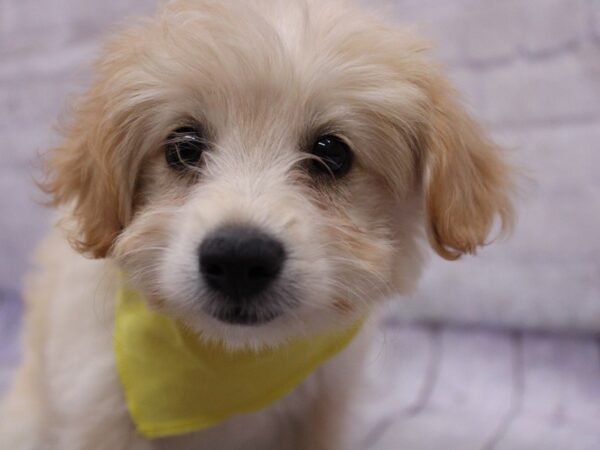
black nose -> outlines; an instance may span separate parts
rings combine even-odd
[[[247,299],[256,295],[265,290],[278,276],[285,260],[285,250],[280,242],[267,234],[255,228],[230,225],[219,229],[206,237],[199,248],[200,270],[205,281],[210,288],[233,300]]]

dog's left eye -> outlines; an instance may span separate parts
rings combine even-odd
[[[318,138],[313,145],[311,153],[319,158],[313,161],[313,169],[317,171],[334,175],[336,177],[340,177],[346,174],[351,168],[353,156],[349,146],[343,140],[336,136],[332,135],[325,135]]]
[[[173,169],[180,171],[192,166],[197,165],[201,158],[203,151],[206,150],[207,145],[201,131],[193,127],[181,127],[174,131],[168,138],[165,145],[165,158],[168,165]]]

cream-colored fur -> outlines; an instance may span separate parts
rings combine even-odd
[[[427,45],[407,32],[394,28],[341,0],[177,0],[166,3],[155,17],[136,24],[111,39],[97,65],[97,80],[75,109],[62,145],[49,154],[46,188],[57,205],[63,205],[61,225],[41,247],[37,271],[28,281],[24,360],[0,415],[0,448],[13,450],[34,449],[346,449],[346,407],[352,396],[370,330],[369,325],[349,348],[311,375],[297,390],[262,412],[237,417],[210,430],[176,438],[149,441],[139,437],[130,421],[114,366],[112,331],[116,272],[120,268],[146,296],[150,307],[180,320],[209,339],[220,340],[232,347],[276,345],[292,338],[347,325],[366,315],[374,315],[389,295],[413,290],[423,265],[426,239],[441,256],[453,260],[485,243],[496,217],[505,229],[511,224],[510,171],[493,145],[460,106],[438,68],[427,56]],[[226,324],[207,314],[202,304],[206,295],[197,266],[197,247],[208,233],[227,222],[259,226],[283,241],[289,256],[275,292],[292,296],[298,303],[271,322],[256,327]],[[335,134],[348,143],[354,154],[354,165],[343,179],[317,179],[305,167],[312,141],[322,134]],[[200,165],[184,174],[173,172],[164,161],[164,142],[175,128],[192,123],[202,127],[210,144]]]

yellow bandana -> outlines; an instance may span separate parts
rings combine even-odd
[[[339,333],[293,341],[277,348],[261,351],[230,351],[221,345],[203,341],[166,316],[150,311],[139,293],[122,286],[118,290],[115,330],[115,345],[117,366],[129,410],[139,432],[149,438],[164,437],[206,429],[235,415],[256,411],[280,399],[296,387],[313,371],[348,345],[360,328],[360,324]]]

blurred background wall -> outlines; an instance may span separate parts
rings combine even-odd
[[[436,259],[422,281],[418,295],[408,300],[407,313],[438,319],[451,319],[551,329],[573,329],[600,330],[600,0],[396,0],[390,12],[399,22],[420,24],[419,28],[437,44],[438,53],[474,115],[479,118],[534,182],[525,184],[519,205],[516,232],[509,240],[491,246],[479,255],[453,264]]]

